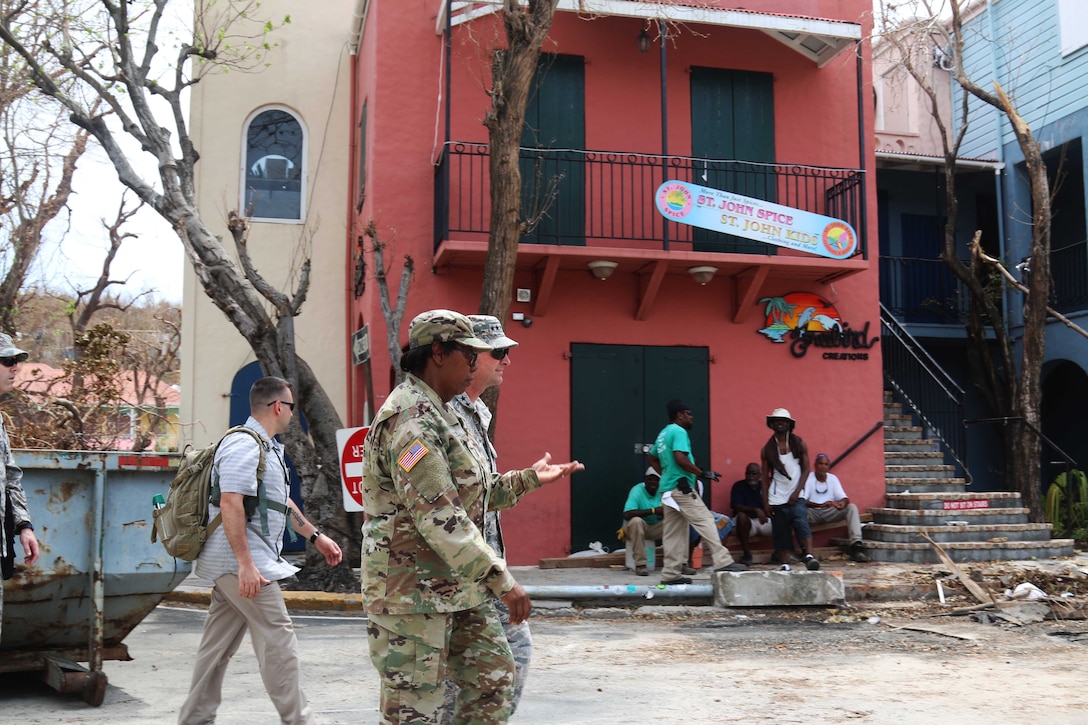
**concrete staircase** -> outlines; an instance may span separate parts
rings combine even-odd
[[[1028,523],[1028,508],[1021,507],[1020,493],[996,492],[967,492],[965,479],[954,477],[955,466],[946,465],[937,441],[924,437],[924,431],[892,396],[885,391],[885,465],[886,507],[869,509],[874,521],[863,528],[866,552],[873,561],[905,563],[939,563],[937,555],[920,534],[926,534],[936,542],[957,562],[1044,558],[1074,555],[1072,539],[1051,539],[1051,525]]]

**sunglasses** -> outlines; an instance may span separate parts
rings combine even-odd
[[[7,368],[11,368],[23,361],[18,357],[4,357],[0,359],[0,364]]]
[[[294,412],[296,406],[296,402],[280,401],[273,401],[268,403],[266,407],[270,407],[274,405],[278,402],[284,405],[288,406],[291,411]]]
[[[455,349],[461,352],[465,356],[470,367],[476,365],[478,358],[478,353],[462,345],[455,345]]]
[[[510,348],[500,348],[498,349],[492,349],[490,352],[491,357],[495,359],[500,361],[506,358],[510,352]]]

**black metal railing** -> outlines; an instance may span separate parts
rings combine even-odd
[[[1080,241],[1073,244],[1052,249],[1050,255],[1051,279],[1051,302],[1054,308],[1060,312],[1072,312],[1088,308],[1088,242]]]
[[[943,260],[906,257],[882,256],[879,261],[880,269],[880,295],[882,304],[899,319],[910,324],[920,323],[962,325],[966,322],[969,309],[969,295],[966,289]]]
[[[927,434],[935,437],[943,443],[944,451],[959,465],[969,482],[971,477],[967,465],[967,441],[964,426],[964,391],[899,323],[885,306],[881,303],[881,316],[883,369],[885,380],[901,401],[909,407],[927,429]]]
[[[774,247],[666,221],[655,209],[654,193],[665,179],[686,181],[845,220],[851,224],[859,235],[859,254],[866,254],[866,233],[861,223],[864,200],[863,172],[857,170],[799,165],[716,160],[626,152],[522,148],[520,154],[522,181],[521,217],[528,222],[522,241],[582,246],[591,240],[625,241],[634,246],[665,248],[672,242],[690,242],[711,252],[733,242],[755,247],[761,253],[773,253]],[[436,170],[435,245],[455,234],[486,237],[490,220],[489,150],[487,144],[451,142],[446,145]]]

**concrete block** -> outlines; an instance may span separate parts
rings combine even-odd
[[[752,571],[740,573],[721,572],[713,574],[714,606],[722,608],[739,607],[827,605],[843,601],[846,597],[842,573],[834,571],[775,571]]]

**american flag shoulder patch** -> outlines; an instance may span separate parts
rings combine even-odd
[[[398,460],[398,465],[406,472],[410,472],[414,466],[430,452],[418,438],[402,453]]]

